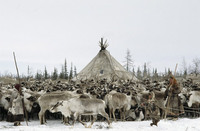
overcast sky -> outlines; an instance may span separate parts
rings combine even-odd
[[[148,62],[150,66],[164,72],[165,68],[170,68],[174,69],[176,63],[179,63],[179,70],[181,67],[181,63],[184,56],[187,63],[191,63],[192,59],[200,56],[200,0],[0,0],[0,73],[2,74],[11,72],[16,74],[12,52],[15,51],[17,58],[19,69],[21,74],[27,74],[28,64],[34,74],[38,70],[44,71],[45,65],[50,73],[54,67],[60,69],[66,57],[69,69],[71,61],[76,66],[78,71],[82,70],[96,55],[99,50],[98,42],[101,37],[108,40],[109,45],[108,50],[122,65],[125,58],[127,49],[130,50],[135,67],[142,66],[144,62]]]

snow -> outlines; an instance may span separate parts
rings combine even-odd
[[[62,131],[66,130],[75,131],[87,131],[96,130],[105,131],[103,130],[110,131],[125,131],[123,130],[130,131],[200,131],[200,126],[199,121],[200,123],[200,118],[193,119],[183,118],[182,118],[175,121],[169,120],[162,120],[158,123],[158,127],[156,126],[150,126],[151,121],[141,121],[121,122],[112,122],[111,127],[108,127],[107,123],[105,122],[95,122],[92,128],[85,128],[82,124],[78,123],[76,123],[73,128],[73,126],[67,126],[61,123],[61,120],[48,120],[46,125],[41,125],[39,124],[39,120],[28,122],[28,126],[26,126],[26,122],[25,122],[20,123],[23,125],[17,127],[13,126],[13,123],[6,122],[4,121],[0,122],[0,129],[1,131],[5,130],[12,131],[41,131],[39,130],[46,131],[53,131],[57,130]],[[91,123],[87,123],[88,125]]]

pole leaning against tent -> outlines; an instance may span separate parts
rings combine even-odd
[[[19,85],[21,85],[20,79],[19,72],[17,65],[15,54],[13,51],[13,53],[15,65],[17,72],[18,79]],[[28,127],[28,122],[27,119],[28,121],[27,114],[24,103],[24,99],[22,99],[22,102],[24,115],[26,118],[26,124]],[[20,96],[22,93],[21,86],[20,86],[19,90]]]

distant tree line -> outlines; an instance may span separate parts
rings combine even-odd
[[[148,79],[155,80],[159,80],[168,78],[168,75],[171,70],[170,68],[165,68],[165,70],[164,72],[160,72],[156,69],[158,68],[151,68],[150,64],[147,62],[143,62],[145,63],[141,66],[138,66],[137,69],[134,65],[134,62],[132,58],[130,50],[127,49],[127,50],[124,63],[124,68],[135,76],[140,80],[148,78]],[[61,70],[59,73],[58,70],[55,66],[54,69],[52,72],[47,71],[46,65],[44,68],[44,71],[38,70],[34,75],[31,71],[30,67],[28,66],[27,72],[27,76],[23,75],[20,76],[23,78],[28,78],[26,79],[33,78],[34,78],[38,80],[45,79],[49,79],[56,80],[58,79],[71,80],[72,78],[77,76],[77,71],[76,66],[74,66],[72,62],[70,65],[70,69],[68,71],[68,66],[67,61],[65,58],[63,65],[61,66]],[[181,64],[179,62],[178,70],[176,73],[176,77],[180,77],[187,78],[185,77],[189,74],[192,74],[196,76],[200,75],[200,58],[198,57],[197,57],[192,60],[192,63],[189,64],[188,65],[184,57]],[[3,74],[0,74],[0,77],[10,77],[12,78],[17,76],[7,72]]]
[[[164,72],[160,72],[156,69],[158,68],[151,68],[150,64],[146,62],[141,66],[138,66],[135,71],[134,61],[133,60],[129,49],[127,49],[127,50],[124,63],[124,68],[128,71],[130,72],[140,80],[144,79],[159,80],[167,79],[169,75],[169,72],[173,71],[169,68],[165,68],[165,70]],[[35,79],[41,80],[42,79],[50,79],[54,80],[61,79],[70,80],[74,77],[77,76],[77,70],[75,65],[74,67],[72,62],[70,68],[70,69],[68,72],[67,60],[65,59],[64,63],[61,68],[61,70],[59,73],[56,67],[55,66],[53,72],[49,73],[46,68],[46,65],[44,71],[45,72],[37,71],[37,72],[35,76]],[[184,57],[181,64],[179,64],[179,69],[176,73],[176,77],[180,77],[187,78],[185,77],[189,74],[194,74],[195,76],[200,75],[200,58],[197,57],[193,59],[191,64],[189,65],[188,66]],[[30,70],[28,65],[28,77],[30,77]]]
[[[55,66],[53,72],[49,73],[47,70],[46,65],[43,72],[39,71],[36,72],[38,73],[36,73],[34,78],[38,80],[45,79],[50,79],[54,80],[61,79],[70,80],[77,75],[77,70],[75,65],[74,67],[72,62],[71,65],[69,72],[68,71],[67,60],[65,59],[64,63],[61,67],[61,71],[59,73],[58,70]],[[30,70],[28,65],[28,78],[31,77],[29,71]]]
[[[172,71],[170,68],[165,68],[165,71],[161,73],[158,72],[157,68],[150,68],[150,64],[145,62],[142,66],[138,66],[136,71],[135,69],[134,62],[133,60],[129,49],[127,49],[127,50],[124,63],[124,68],[128,71],[130,72],[140,80],[148,78],[152,80],[157,80],[164,79],[168,78],[169,73]],[[194,74],[195,76],[200,75],[200,58],[197,57],[193,59],[191,64],[188,66],[184,57],[182,62],[179,66],[179,71],[176,72],[176,76],[186,78],[187,75],[190,74]]]

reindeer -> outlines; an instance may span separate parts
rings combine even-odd
[[[131,96],[127,96],[126,94],[117,92],[115,91],[111,91],[110,93],[106,95],[104,99],[105,99],[105,101],[108,106],[109,110],[109,114],[110,118],[112,117],[111,114],[113,115],[114,121],[116,121],[115,114],[115,110],[118,109],[120,110],[120,116],[121,120],[125,120],[125,112],[131,108]]]
[[[71,114],[73,114],[74,118],[73,125],[78,117],[79,117],[78,121],[84,125],[87,129],[87,126],[84,122],[82,122],[79,116],[84,115],[93,115],[93,120],[89,126],[88,127],[91,128],[93,124],[96,120],[97,118],[97,114],[99,114],[106,118],[109,126],[110,124],[109,117],[107,113],[105,112],[105,108],[106,106],[104,101],[99,99],[87,98],[73,98],[67,101],[60,101],[56,103],[50,110],[52,112],[60,112],[66,117],[70,117]]]

